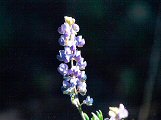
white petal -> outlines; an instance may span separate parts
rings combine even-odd
[[[109,116],[112,117],[116,117],[116,113],[112,112],[114,111],[109,111]]]

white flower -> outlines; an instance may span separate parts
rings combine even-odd
[[[120,104],[119,108],[119,112],[118,115],[120,119],[128,117],[128,112],[125,108],[123,104]]]
[[[109,107],[110,111],[109,112],[110,120],[120,120],[124,118],[128,117],[128,112],[125,108],[123,104],[121,104],[120,103],[119,108],[115,107]]]

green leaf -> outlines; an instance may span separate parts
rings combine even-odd
[[[97,116],[98,116],[100,120],[103,120],[103,115],[101,111],[101,110],[98,111],[100,112],[96,111],[97,112]]]
[[[96,112],[99,119],[100,118],[100,114],[97,110]]]
[[[89,120],[89,118],[87,114],[85,113],[83,113],[85,118],[85,120]]]
[[[92,117],[91,120],[103,120],[103,116],[101,110],[98,111],[96,111],[96,114],[92,112],[91,114],[92,114]],[[97,115],[96,115],[97,114]]]
[[[100,120],[95,113],[92,112],[93,118],[92,116],[92,120]]]

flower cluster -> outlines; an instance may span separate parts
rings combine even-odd
[[[121,104],[120,103],[119,108],[115,107],[109,107],[109,111],[110,109],[109,113],[110,119],[108,120],[120,120],[124,118],[128,117],[128,112],[125,108],[123,104]]]
[[[81,35],[77,36],[76,36],[80,29],[78,25],[75,23],[75,19],[71,17],[65,16],[64,18],[65,20],[64,24],[61,25],[58,29],[58,31],[61,35],[58,41],[60,45],[64,47],[64,50],[59,50],[59,55],[57,55],[57,58],[58,60],[64,62],[59,65],[58,70],[61,75],[63,75],[64,81],[63,79],[63,83],[62,90],[64,94],[67,94],[71,96],[81,94],[81,95],[85,95],[87,91],[86,86],[87,88],[86,81],[87,77],[85,73],[85,68],[87,65],[87,63],[81,55],[81,51],[76,48],[81,47],[82,47],[85,45],[85,41],[82,37]],[[90,99],[91,103],[90,101],[83,103],[87,105],[92,105],[92,104],[93,100]]]
[[[89,120],[89,116],[84,112],[83,111],[81,107],[84,104],[88,106],[91,106],[93,103],[93,98],[90,98],[90,96],[86,96],[88,97],[81,103],[80,104],[78,96],[79,94],[83,96],[86,95],[87,89],[86,81],[87,77],[85,73],[85,69],[87,65],[87,63],[81,55],[81,51],[77,49],[85,45],[85,41],[82,37],[81,35],[76,36],[80,29],[78,25],[75,23],[75,19],[71,17],[66,16],[64,17],[65,21],[64,24],[61,25],[58,29],[58,31],[61,35],[58,41],[60,45],[64,47],[64,49],[63,50],[59,50],[59,55],[57,55],[57,59],[63,62],[59,65],[58,69],[59,73],[63,76],[63,83],[62,90],[64,94],[70,95],[71,101],[77,108],[83,120]],[[128,115],[128,111],[125,109],[123,104],[120,104],[119,108],[115,107],[109,107],[110,110],[109,113],[110,118],[105,118],[104,120],[121,120],[127,117]],[[96,114],[92,112],[92,116],[91,120],[103,120],[103,117],[102,113],[99,109],[99,111],[96,111]]]

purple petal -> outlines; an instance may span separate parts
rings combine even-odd
[[[63,75],[66,75],[68,72],[68,65],[63,63],[61,63],[58,68],[59,73]]]
[[[78,48],[79,47],[83,47],[85,43],[85,40],[81,37],[83,36],[77,36],[76,39]]]
[[[75,32],[79,32],[79,28],[80,29],[78,25],[77,24],[73,24],[72,27]]]
[[[60,34],[64,34],[60,26],[58,29],[58,31]]]
[[[87,91],[86,87],[87,87],[86,83],[81,81],[79,81],[77,85],[78,92],[82,95],[85,95]]]

